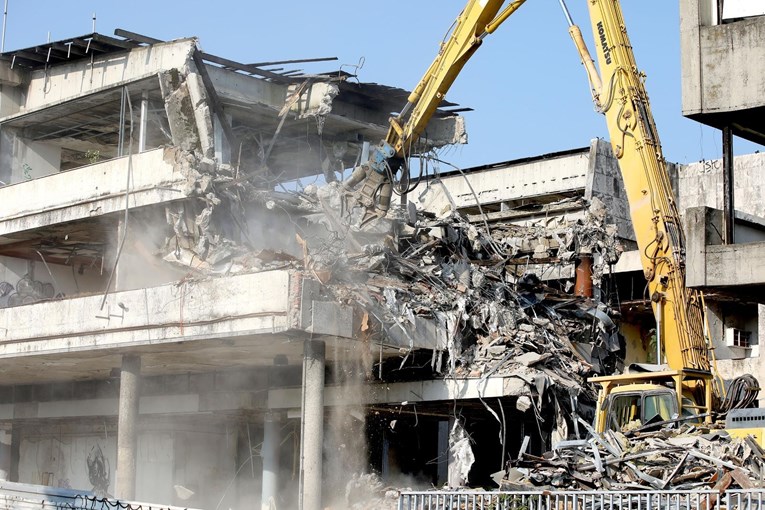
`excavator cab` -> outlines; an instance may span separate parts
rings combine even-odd
[[[711,389],[712,376],[709,372],[690,370],[663,370],[656,372],[644,372],[591,378],[590,381],[601,385],[597,406],[595,427],[598,432],[609,430],[619,431],[644,427],[652,424],[663,425],[686,422],[699,423],[703,418],[706,423],[711,423],[712,400]],[[690,396],[691,392],[705,395],[701,402],[697,402]]]
[[[645,426],[653,423],[671,421],[679,416],[675,391],[656,385],[651,385],[643,390],[637,391],[629,387],[616,388],[609,397],[604,406],[610,410],[606,414],[607,418],[606,429],[620,431],[624,429]]]

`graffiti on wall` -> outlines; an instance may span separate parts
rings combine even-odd
[[[26,275],[17,282],[15,286],[7,281],[0,282],[0,308],[6,308],[29,304],[62,296],[60,293],[57,297],[53,284],[34,280],[30,276]]]
[[[100,446],[97,442],[92,448],[86,460],[89,480],[93,487],[93,492],[99,497],[107,497],[110,480],[110,465],[108,459],[103,453]]]

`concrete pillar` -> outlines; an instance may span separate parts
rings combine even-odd
[[[135,500],[137,440],[137,425],[140,390],[139,386],[140,382],[141,360],[139,356],[133,355],[124,355],[122,359],[122,366],[120,380],[120,386],[117,443],[117,459],[115,495],[119,500]]]
[[[734,192],[735,186],[733,152],[733,138],[732,129],[728,126],[723,128],[722,142],[723,154],[723,244],[735,244],[734,226],[735,222],[735,209]]]
[[[322,510],[322,464],[324,393],[325,349],[324,341],[305,340],[304,347],[302,393],[301,428],[300,487],[299,492],[300,510]]]
[[[437,477],[437,486],[442,486],[449,483],[449,470],[448,470],[450,455],[449,443],[450,421],[448,420],[439,420],[437,428],[437,450],[438,454]]]
[[[281,422],[279,415],[275,413],[269,413],[265,415],[264,424],[264,436],[261,450],[262,460],[262,475],[261,506],[262,510],[273,510],[276,506],[278,491],[279,454]]]
[[[12,459],[12,431],[0,430],[0,481],[8,480],[11,472]]]
[[[138,147],[138,152],[140,153],[146,151],[146,144],[148,120],[149,98],[148,91],[143,91],[141,96],[140,117]]]

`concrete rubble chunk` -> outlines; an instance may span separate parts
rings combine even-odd
[[[678,428],[649,431],[650,426],[623,433],[614,431],[597,434],[589,426],[590,440],[560,441],[552,451],[539,456],[522,454],[517,460],[511,460],[507,467],[505,479],[499,484],[501,488],[517,490],[641,490],[649,489],[672,490],[707,489],[716,488],[721,475],[728,477],[729,488],[754,488],[765,472],[762,450],[751,437],[735,438],[723,433],[714,441],[704,441],[702,437],[708,429],[699,425],[684,424]]]

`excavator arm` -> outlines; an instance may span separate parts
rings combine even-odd
[[[355,169],[344,185],[347,190],[353,190],[358,184],[363,183],[353,194],[355,201],[365,208],[365,214],[361,221],[362,225],[378,217],[384,216],[389,208],[392,194],[392,183],[402,163],[411,153],[415,143],[425,130],[434,113],[465,64],[480,46],[484,38],[494,31],[527,0],[514,0],[500,11],[506,0],[469,0],[440,47],[438,54],[422,78],[409,96],[406,104],[398,115],[390,119],[390,125],[386,138],[371,151],[369,160]]]
[[[645,76],[638,70],[626,29],[619,0],[587,0],[598,61],[599,74],[582,38],[580,30],[572,21],[564,0],[559,0],[569,22],[569,31],[587,72],[596,109],[605,115],[614,155],[618,161],[628,201],[637,244],[656,321],[658,361],[660,365],[662,346],[669,370],[654,372],[597,377],[590,380],[601,384],[595,428],[602,432],[609,421],[621,426],[614,412],[620,401],[647,400],[665,392],[668,386],[673,387],[679,416],[697,415],[700,411],[707,421],[711,421],[715,413],[732,415],[755,402],[759,391],[757,381],[750,375],[739,376],[730,383],[734,390],[727,394],[716,371],[710,363],[710,344],[705,331],[705,307],[702,294],[685,286],[685,243],[681,222],[644,83]],[[754,429],[732,428],[730,434],[763,433]]]
[[[663,347],[667,363],[672,370],[688,369],[710,371],[708,346],[705,338],[703,308],[699,294],[685,286],[685,245],[680,217],[671,187],[664,157],[643,81],[645,77],[638,70],[625,26],[619,0],[587,0],[600,72],[599,77],[577,27],[572,21],[564,2],[560,0],[569,22],[571,35],[588,75],[596,108],[605,115],[613,152],[618,161],[626,192],[637,243],[657,325],[657,339]]]

